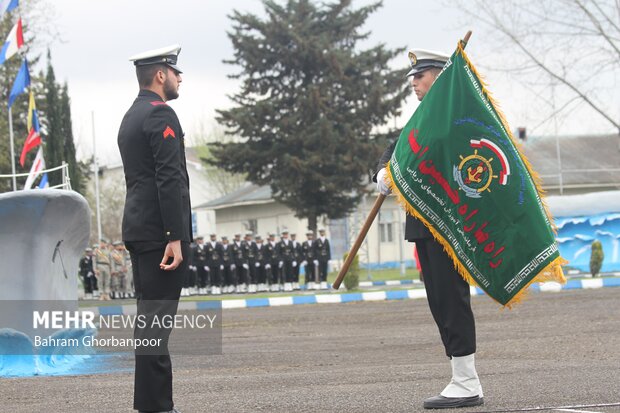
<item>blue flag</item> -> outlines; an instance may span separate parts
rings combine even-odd
[[[16,77],[12,88],[9,97],[8,106],[10,108],[18,95],[25,92],[26,88],[30,85],[30,76],[27,61],[25,58],[24,61]]]
[[[39,184],[38,187],[40,189],[48,188],[49,186],[48,176],[47,173],[43,174],[43,175]]]

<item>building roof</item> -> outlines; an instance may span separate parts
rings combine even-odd
[[[552,136],[534,137],[524,143],[523,149],[534,169],[541,176],[544,189],[557,189],[560,184],[559,168],[560,162],[562,169],[562,185],[566,188],[620,188],[620,135],[614,134],[607,135],[577,136],[562,136],[556,137]],[[557,143],[560,148],[560,159],[558,162]]]
[[[223,208],[246,205],[253,205],[273,202],[271,188],[268,186],[260,186],[248,183],[247,182],[244,186],[224,196],[203,204],[196,206],[195,209],[202,209],[202,208],[215,210]]]
[[[620,189],[620,135],[610,134],[606,135],[580,136],[561,136],[557,138],[560,148],[560,160],[562,167],[562,184],[564,188],[603,189]],[[536,171],[543,180],[543,188],[547,190],[554,190],[559,188],[560,178],[559,173],[556,140],[556,136],[530,137],[522,146],[523,151]],[[198,206],[195,208],[219,209],[237,206],[269,203],[273,202],[271,188],[267,186],[259,186],[248,183],[236,191],[222,197]]]

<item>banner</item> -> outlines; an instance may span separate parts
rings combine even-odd
[[[477,285],[500,304],[509,306],[519,301],[525,288],[534,282],[555,281],[566,282],[560,265],[567,263],[560,257],[555,239],[553,223],[541,197],[540,181],[528,162],[518,149],[503,117],[459,43],[457,48],[401,133],[387,169],[391,187],[406,210],[425,224],[448,253],[462,277],[471,285]]]

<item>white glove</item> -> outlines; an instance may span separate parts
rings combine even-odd
[[[256,268],[259,268],[260,267],[260,263],[256,262],[255,265]]]
[[[87,274],[87,277],[91,277],[93,274],[93,273],[89,271]]]
[[[244,269],[249,270],[249,265],[244,263],[243,265],[242,265]]]
[[[196,271],[197,269],[197,267],[192,265],[188,267],[191,269],[189,270]]]
[[[282,268],[283,266],[283,261],[279,261],[279,266],[277,267]]]
[[[382,168],[378,173],[376,179],[377,177],[377,188],[380,193],[384,195],[388,195],[392,192],[391,191],[386,181],[386,177],[387,173],[386,168]]]
[[[318,266],[319,263],[318,260],[314,260],[313,262],[315,266],[316,264]]]
[[[204,268],[204,270],[208,272],[209,270],[210,272],[210,268],[207,266],[202,267]]]
[[[224,265],[220,265],[220,270],[224,270]]]
[[[230,267],[230,269],[231,271],[236,269],[236,265],[235,264],[231,264]]]
[[[308,262],[305,260],[299,265],[307,266]]]
[[[295,261],[292,262],[292,267],[295,268],[297,266],[297,262]]]
[[[266,264],[265,267],[265,269],[270,269],[271,267],[271,265],[270,264]]]

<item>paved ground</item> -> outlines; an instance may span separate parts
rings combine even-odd
[[[230,310],[224,312],[224,355],[175,357],[175,400],[182,413],[206,412],[421,412],[421,400],[442,390],[449,377],[449,363],[444,354],[425,300],[312,305]],[[620,288],[532,294],[530,300],[513,310],[502,310],[487,297],[473,297],[478,329],[478,367],[485,393],[486,406],[466,411],[484,412],[544,406],[572,406],[616,403],[618,406],[573,408],[565,411],[620,412]],[[132,391],[131,356],[118,359],[118,373],[83,376],[45,377],[0,380],[0,396],[4,412],[130,412]]]

